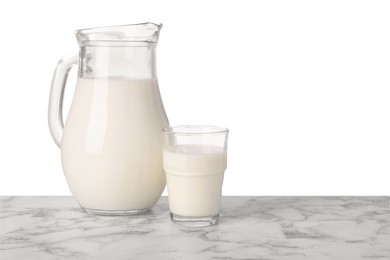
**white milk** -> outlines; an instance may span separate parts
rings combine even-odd
[[[152,207],[158,200],[165,186],[165,178],[162,167],[161,137],[160,130],[169,124],[164,110],[156,81],[148,79],[132,80],[114,78],[102,79],[87,79],[79,78],[72,104],[65,127],[61,146],[63,167],[70,189],[82,207],[91,209],[108,210],[127,210],[146,209]]]
[[[171,212],[180,216],[195,217],[210,216],[218,214],[222,192],[222,187],[224,172],[227,166],[227,154],[224,149],[216,146],[200,145],[173,145],[164,149],[163,154],[163,165],[167,180],[169,200],[169,207]]]

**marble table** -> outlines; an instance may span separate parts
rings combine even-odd
[[[332,259],[349,260],[390,259],[390,197],[223,197],[220,223],[216,226],[204,228],[191,228],[175,225],[170,222],[166,196],[162,197],[153,210],[144,215],[125,217],[112,217],[91,215],[82,211],[71,197],[0,197],[0,259],[122,259],[281,259],[296,260],[307,259],[320,260]]]

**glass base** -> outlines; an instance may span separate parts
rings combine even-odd
[[[107,216],[121,216],[134,215],[143,214],[151,210],[149,209],[145,209],[127,210],[99,210],[95,209],[83,208],[84,211],[91,214]]]
[[[171,212],[170,214],[171,218],[171,221],[176,224],[178,224],[189,227],[205,227],[214,225],[218,224],[219,214],[213,215],[214,216],[198,217],[189,217],[177,215]]]

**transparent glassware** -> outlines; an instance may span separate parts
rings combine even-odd
[[[61,149],[62,165],[70,190],[82,208],[91,213],[107,215],[123,215],[143,213],[151,208],[157,201],[165,188],[165,177],[162,167],[161,137],[160,130],[169,125],[160,94],[156,70],[156,46],[162,25],[151,23],[124,25],[76,30],[75,34],[79,45],[79,53],[66,56],[59,61],[53,76],[49,104],[49,128],[54,141]],[[62,105],[67,76],[72,66],[78,66],[78,77],[74,96],[65,126],[62,117]]]
[[[175,126],[162,129],[163,147],[163,167],[166,174],[171,222],[187,226],[200,227],[214,225],[218,223],[224,175],[227,165],[227,152],[228,130],[227,128],[212,126]]]

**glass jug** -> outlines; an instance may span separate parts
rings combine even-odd
[[[143,213],[151,208],[158,200],[165,187],[165,178],[162,166],[162,154],[161,129],[169,125],[160,94],[156,74],[155,53],[161,24],[144,23],[137,24],[77,30],[75,34],[80,48],[79,55],[64,56],[59,62],[53,76],[49,104],[49,126],[52,137],[61,150],[63,170],[72,193],[82,208],[89,213],[108,215],[122,215]],[[65,126],[62,117],[62,106],[64,89],[69,69],[78,64],[78,75],[76,88]]]

